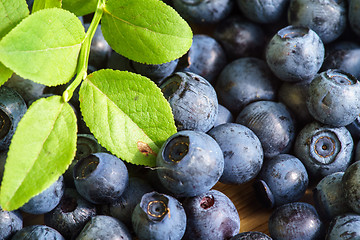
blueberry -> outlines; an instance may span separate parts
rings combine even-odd
[[[222,151],[218,143],[210,136],[202,132],[185,130],[177,133],[168,138],[161,148],[157,157],[157,172],[162,185],[176,196],[181,197],[198,195],[211,189],[217,182],[223,173],[224,165],[224,159]]]
[[[236,0],[237,3],[242,13],[248,18],[255,22],[262,23],[273,23],[280,20],[280,19],[286,12],[288,5],[289,0],[263,0],[259,1],[247,0]]]
[[[223,19],[230,14],[234,4],[232,0],[214,0],[210,1],[198,0],[173,0],[173,6],[178,13],[186,20],[192,23],[200,23],[205,24],[218,22]]]
[[[302,126],[315,120],[310,114],[307,107],[306,102],[308,98],[308,90],[310,82],[300,82],[283,82],[280,87],[278,91],[278,97],[279,101],[286,105],[289,109],[294,115],[297,123]]]
[[[164,79],[172,74],[175,70],[178,64],[179,60],[180,59],[175,59],[175,60],[161,64],[156,64],[154,65],[141,63],[133,61],[130,60],[130,63],[129,63],[134,70],[134,72],[140,74],[149,78],[153,81],[158,85],[160,85]]]
[[[216,82],[215,89],[217,93],[219,102],[221,104],[230,110],[233,114],[237,115],[246,105],[252,102],[262,100],[274,100],[276,92],[276,84],[275,79],[265,61],[257,58],[240,58],[228,64],[225,67],[220,74]]]
[[[101,152],[105,152],[106,151],[98,142],[95,137],[91,134],[86,134],[78,133],[77,136],[77,141],[76,154],[71,164],[63,175],[64,177],[65,185],[68,187],[75,187],[74,182],[73,175],[73,171],[74,167],[79,160],[88,156],[93,153]]]
[[[6,240],[11,239],[11,238],[15,233],[23,228],[23,220],[22,216],[19,211],[6,211],[0,208],[0,239]]]
[[[341,240],[360,239],[360,215],[352,213],[346,213],[348,214],[343,214],[334,218],[331,223],[328,229],[326,236],[326,240]]]
[[[227,108],[222,105],[218,104],[218,113],[216,119],[214,123],[214,127],[215,127],[222,124],[227,123],[232,123],[234,120],[234,118],[232,114]]]
[[[86,200],[74,189],[70,188],[66,188],[63,196],[59,203],[53,210],[49,212],[44,214],[44,223],[49,226],[55,229],[60,233],[67,239],[73,239],[81,230],[87,222],[91,217],[96,215],[96,205],[92,204]]]
[[[266,61],[273,73],[279,78],[284,81],[296,82],[297,81],[310,81],[320,69],[324,59],[324,52],[325,54],[324,46],[320,38],[314,31],[307,27],[293,26],[288,26],[278,31],[271,39],[266,48]]]
[[[134,72],[134,73],[136,72],[134,68],[131,60],[121,55],[114,51],[111,51],[111,52],[106,65],[107,67],[108,68],[116,70]]]
[[[30,13],[32,11],[32,7],[33,7],[34,0],[26,0],[26,2],[28,6]]]
[[[250,231],[246,232],[243,232],[236,235],[229,239],[232,240],[273,240],[269,236],[264,233],[255,231]]]
[[[140,202],[136,206],[132,214],[132,226],[139,240],[158,240],[169,239],[178,240],[182,239],[185,231],[187,218],[184,209],[179,201],[175,198],[168,195],[162,194],[155,192],[151,192],[143,195]]]
[[[346,26],[347,11],[346,6],[346,1],[342,0],[291,0],[288,10],[288,22],[292,25],[305,26],[310,28],[317,33],[323,42],[324,43],[328,43],[333,41],[339,37],[344,31]]]
[[[101,26],[99,23],[96,30],[91,43],[89,59],[89,64],[97,69],[103,68],[106,64],[111,53],[112,49],[105,39],[102,33]],[[90,25],[90,23],[84,23],[85,31],[87,31]]]
[[[231,200],[226,195],[219,191],[215,190],[212,190],[194,197],[187,198],[182,202],[187,216],[187,225],[185,234],[183,240],[205,239],[229,239],[238,233],[240,229],[240,219],[236,208]]]
[[[269,218],[269,229],[270,235],[273,239],[292,240],[309,240],[322,239],[324,232],[324,224],[320,219],[316,210],[313,206],[307,203],[299,202],[292,202],[294,203],[289,203],[276,208]]]
[[[26,104],[21,95],[11,88],[5,86],[1,86],[0,89],[0,146],[0,150],[5,150],[9,147],[12,137],[15,132],[18,123],[27,110]]]
[[[44,91],[46,86],[42,84],[36,83],[30,80],[26,79],[23,78],[15,74],[13,74],[13,76],[3,85],[13,89],[18,93],[19,93],[29,107],[29,103],[34,101],[40,98],[42,95]]]
[[[348,73],[359,79],[360,75],[360,45],[354,42],[344,41],[339,42],[335,43],[330,47],[326,48],[325,53],[325,58],[322,66],[321,71],[325,71],[329,69],[338,69]]]
[[[95,204],[101,204],[114,202],[124,191],[128,183],[128,171],[122,160],[113,155],[108,153],[101,152],[99,153],[94,153],[78,161],[78,162],[74,167],[73,173],[74,181],[77,191],[87,200]]]
[[[149,78],[158,85],[160,85],[166,77],[170,76],[176,69],[178,65],[179,59],[176,59],[172,61],[160,64],[148,64],[136,62],[129,59],[119,54],[114,51],[112,51],[108,60],[107,64],[107,68],[123,71],[127,71],[135,73],[140,74]]]
[[[207,35],[201,34],[195,34],[193,37],[193,41],[191,46],[187,54],[180,58],[178,66],[178,71],[188,71],[200,75],[213,85],[215,80],[227,62],[226,56],[225,52],[222,47],[214,38]]]
[[[335,172],[345,171],[350,164],[353,150],[353,140],[348,130],[344,127],[338,127],[340,128],[333,127],[316,122],[313,122],[306,125],[297,135],[294,146],[294,155],[300,159],[307,169],[311,181],[312,180],[317,180]]]
[[[330,221],[338,215],[350,212],[350,208],[347,205],[344,194],[342,183],[342,178],[345,172],[337,172],[332,174],[325,176],[316,186],[313,190],[313,194],[315,206],[321,218],[325,221]]]
[[[280,154],[276,156],[265,160],[262,168],[256,179],[254,186],[257,193],[260,197],[260,200],[268,207],[273,207],[300,200],[305,193],[309,181],[307,172],[301,161],[297,158],[288,154]]]
[[[224,155],[224,171],[219,181],[226,184],[242,184],[254,179],[262,167],[263,161],[263,150],[259,139],[252,130],[242,125],[235,123],[225,123],[214,128],[207,133],[216,140],[220,147]]]
[[[2,180],[4,171],[6,162],[7,156],[8,151],[6,150],[2,151],[0,151],[0,183]]]
[[[360,184],[359,180],[360,176],[360,161],[357,161],[353,163],[345,170],[344,176],[342,178],[342,186],[345,196],[346,201],[349,207],[355,212],[359,214],[360,214]]]
[[[154,191],[150,184],[143,179],[136,177],[129,177],[129,183],[127,187],[123,193],[115,202],[108,205],[110,215],[118,219],[123,223],[131,226],[131,218],[128,216],[131,216],[133,211],[136,206],[141,200],[142,196],[146,193]]]
[[[281,153],[287,153],[290,149],[295,139],[295,123],[290,113],[283,103],[268,101],[258,101],[248,104],[240,113],[236,119],[236,123],[244,125],[251,129],[258,137],[262,145],[265,157],[272,157]]]
[[[59,232],[52,228],[44,225],[32,225],[23,228],[16,233],[11,240],[61,240],[65,240],[65,239]]]
[[[63,176],[60,176],[59,179],[46,189],[39,194],[33,197],[19,209],[27,213],[36,214],[43,214],[49,212],[57,206],[61,199],[63,195],[64,191],[64,181]]]
[[[212,85],[205,79],[199,75],[189,72],[176,72],[165,80],[160,86],[162,92],[170,104],[178,131],[183,130],[193,130],[206,132],[213,127],[218,111],[218,102],[216,93]]]
[[[360,1],[358,0],[349,0],[348,7],[348,17],[349,23],[354,33],[358,36],[360,36],[360,16],[359,12],[360,8]]]
[[[317,120],[323,123],[339,127],[341,126],[345,126],[353,122],[360,112],[360,82],[352,75],[340,70],[330,69],[321,73],[310,83],[308,91],[307,106],[310,114]]]
[[[357,143],[354,156],[354,161],[359,161],[360,159],[360,141],[358,142]]]
[[[360,115],[358,115],[353,122],[352,122],[348,125],[345,127],[348,129],[352,136],[355,142],[357,142],[360,138]]]
[[[114,240],[116,239],[129,240],[133,239],[127,227],[120,221],[110,216],[101,215],[97,215],[92,217],[86,224],[80,233],[75,240],[95,240],[99,239]]]
[[[261,57],[263,53],[265,42],[265,34],[261,27],[257,24],[253,22],[248,21],[238,16],[233,16],[222,21],[217,25],[214,31],[214,37],[223,47],[225,51],[228,58],[234,60],[241,57]]]

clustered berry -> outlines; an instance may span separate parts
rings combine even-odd
[[[0,209],[0,239],[78,239],[131,239],[150,240],[181,239],[228,239],[232,240],[307,239],[360,239],[360,126],[360,16],[360,0],[211,0],[170,0],[165,2],[174,8],[190,25],[194,32],[193,43],[188,53],[179,59],[159,65],[149,65],[132,61],[114,52],[102,36],[101,28],[97,29],[92,44],[89,61],[89,71],[108,68],[138,73],[148,77],[158,85],[171,107],[178,132],[167,139],[157,155],[155,168],[141,167],[124,162],[109,152],[98,143],[80,117],[76,157],[66,173],[50,187],[32,199],[18,210],[9,212]],[[60,93],[63,87],[45,87],[14,75],[0,90],[0,179],[3,173],[7,150],[18,123],[32,102],[38,98]],[[240,217],[234,204],[228,196],[213,188],[217,182],[235,185],[251,183],[260,203],[273,211],[268,222],[269,236],[261,232],[240,232]],[[23,226],[23,214],[43,214],[43,225]],[[313,189],[313,204],[301,201],[307,189]],[[71,101],[75,112],[79,112],[79,102],[74,97]],[[89,26],[86,15],[82,20],[85,28]]]

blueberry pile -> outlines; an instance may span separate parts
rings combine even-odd
[[[105,239],[173,240],[180,239],[213,239],[217,240],[322,239],[331,240],[360,239],[360,96],[360,0],[211,0],[169,0],[164,2],[172,6],[190,25],[194,31],[193,43],[186,55],[173,61],[157,65],[148,65],[132,61],[114,52],[102,36],[101,28],[97,29],[91,47],[89,73],[104,68],[131,71],[148,77],[158,85],[171,107],[178,132],[167,139],[158,153],[154,169],[124,162],[109,152],[98,143],[80,116],[76,156],[68,170],[52,186],[33,198],[19,209],[11,212],[0,210],[0,239],[72,240]],[[39,98],[62,93],[66,86],[46,87],[15,75],[0,89],[0,179],[2,178],[8,148],[17,125],[31,103]],[[241,232],[239,211],[229,197],[214,188],[217,182],[236,186],[250,183],[258,202],[272,211],[268,224],[268,233],[253,231]],[[23,222],[23,216],[31,217],[42,215],[43,224],[33,225]],[[312,191],[313,201],[301,202],[307,189]],[[74,110],[79,116],[79,103],[76,96],[70,100]],[[90,16],[83,16],[82,21],[86,29]]]

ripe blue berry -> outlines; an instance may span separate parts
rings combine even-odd
[[[86,224],[80,233],[75,240],[101,239],[116,239],[129,240],[133,239],[128,228],[120,221],[113,217],[109,216],[102,215],[98,215],[91,218]]]
[[[297,158],[288,154],[281,154],[265,160],[262,168],[256,179],[254,186],[256,191],[267,207],[279,206],[288,203],[298,201],[305,193],[309,181],[307,172],[302,162]]]
[[[215,190],[211,190],[207,192],[194,197],[187,198],[182,202],[187,216],[187,222],[186,231],[183,240],[203,239],[229,239],[238,233],[240,229],[240,219],[236,208],[231,200],[226,195],[219,191]]]
[[[162,194],[155,192],[151,192],[143,195],[140,202],[135,208],[132,214],[132,226],[139,240],[156,240],[171,239],[178,240],[182,239],[185,231],[187,218],[184,210],[180,202],[175,198],[168,195]]]
[[[317,180],[335,172],[344,171],[350,164],[353,148],[353,142],[350,132],[344,127],[333,127],[316,122],[308,123],[298,134],[294,146],[294,153],[304,164],[309,174],[310,180]]]
[[[346,213],[351,211],[349,206],[347,204],[344,194],[344,190],[342,184],[342,178],[345,172],[337,172],[332,174],[325,176],[316,186],[313,190],[314,203],[317,210],[321,218],[325,221],[330,221],[338,215]]]
[[[234,123],[226,123],[218,126],[209,131],[208,134],[216,140],[220,147],[224,155],[224,171],[219,181],[228,184],[240,184],[248,182],[258,174],[263,164],[263,150],[259,139],[252,130],[240,124]]]
[[[65,188],[63,175],[62,177],[61,175],[58,180],[55,182],[49,187],[39,194],[33,197],[19,209],[23,210],[22,211],[33,214],[43,214],[49,212],[55,208],[57,206],[61,199],[64,193],[64,188]]]
[[[297,81],[310,81],[320,69],[324,59],[324,46],[318,35],[312,30],[310,28],[297,26],[287,26],[277,32],[270,41],[266,49],[266,61],[273,73],[279,78],[284,81],[296,82]]]
[[[78,162],[74,167],[73,173],[74,181],[77,191],[87,200],[95,204],[101,204],[114,202],[124,191],[128,183],[128,172],[126,167],[122,160],[111,154],[103,152],[92,154],[78,161]]]
[[[360,82],[352,75],[340,70],[330,69],[321,73],[313,79],[309,86],[308,92],[308,97],[306,102],[309,112],[314,118],[320,122],[334,126],[340,127],[341,126],[345,126],[353,122],[360,112]]]
[[[162,185],[176,196],[180,197],[195,196],[207,191],[211,189],[217,182],[223,173],[224,167],[224,160],[223,153],[218,143],[210,136],[202,132],[192,131],[187,130],[185,131],[181,131],[168,138],[161,148],[157,157],[157,170],[158,176]]]
[[[282,103],[270,101],[258,101],[249,104],[244,108],[236,118],[236,122],[250,128],[258,137],[262,145],[265,157],[272,157],[281,153],[287,153],[290,149],[295,139],[295,123],[288,109]]]
[[[360,215],[352,213],[346,213],[348,214],[343,214],[336,217],[333,220],[330,224],[326,237],[326,240],[338,240],[359,239],[360,237]]]
[[[178,131],[183,130],[191,130],[207,132],[209,130],[213,127],[218,111],[218,102],[216,93],[212,85],[204,78],[197,74],[189,72],[177,72],[165,79],[160,86],[162,92],[170,104]]]
[[[273,239],[292,240],[302,240],[306,239],[309,240],[322,239],[325,230],[324,225],[320,219],[316,210],[313,206],[307,203],[299,202],[293,202],[281,206],[275,209],[275,210],[271,215],[269,219],[269,229],[270,235]]]

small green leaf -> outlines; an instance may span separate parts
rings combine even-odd
[[[6,68],[0,61],[0,86],[2,85],[12,76],[13,72],[10,69]]]
[[[12,70],[22,77],[47,86],[53,86],[66,83],[74,76],[77,65],[78,57],[82,42],[85,37],[84,27],[76,16],[68,11],[59,8],[43,9],[31,15],[26,18],[6,35],[0,42],[0,60],[4,65]]]
[[[137,0],[135,5],[133,0],[108,0],[105,5],[104,14],[101,24],[103,34],[108,43],[115,51],[124,56],[135,61],[151,64],[159,64],[173,60],[180,57],[187,52],[191,45],[192,41],[192,32],[189,26],[180,16],[177,12],[168,5],[158,0]]]
[[[173,134],[176,133],[176,129],[172,113],[169,104],[163,96],[159,88],[149,79],[140,75],[128,72],[107,69],[98,71],[88,76],[81,85],[80,92],[80,107],[85,121],[91,131],[98,140],[100,144],[123,160],[136,164],[151,166],[155,166],[156,156],[164,141]]]
[[[35,0],[33,5],[32,12],[33,13],[40,10],[48,8],[61,8],[62,2],[62,0]]]
[[[63,102],[61,96],[54,96],[47,98],[43,98],[33,103],[20,121],[11,142],[6,163],[0,194],[0,204],[2,208],[10,211],[19,208],[32,197],[46,189],[62,175],[70,164],[75,155],[76,149],[76,142],[77,126],[75,114],[71,106],[67,103]]]
[[[72,12],[78,16],[81,16],[86,15],[92,13],[96,10],[98,0],[63,0],[62,2],[62,6],[63,8]]]
[[[0,39],[4,36],[13,28],[23,19],[29,15],[29,11],[25,0],[0,0]]]

